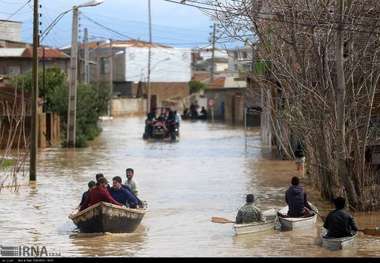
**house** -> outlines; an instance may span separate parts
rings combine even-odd
[[[110,83],[112,78],[113,89],[113,96],[134,98],[147,97],[148,57],[150,43],[137,40],[116,40],[114,41],[99,41],[91,42],[81,46],[80,69],[79,75],[84,81],[84,49],[86,46],[89,50],[90,69],[89,74],[90,82],[101,82]],[[191,49],[175,48],[155,43],[151,45],[151,73],[150,75],[152,107],[160,106],[162,101],[175,97],[185,97],[189,95],[188,83],[191,79]],[[67,53],[70,53],[70,48],[68,47],[62,50]]]
[[[248,46],[243,46],[245,47],[232,49],[227,50],[228,56],[228,67],[230,72],[251,72],[252,70],[252,63],[254,62],[255,56],[255,51],[252,47]]]
[[[245,95],[247,88],[247,83],[245,79],[241,79],[236,73],[225,73],[215,74],[212,81],[209,73],[203,72],[195,72],[192,79],[205,83],[209,87],[203,92],[207,102],[207,107],[209,111],[213,111],[214,118],[238,125],[244,125],[245,100]],[[212,101],[212,105],[213,106],[208,102]]]
[[[212,55],[212,49],[210,48],[206,48],[202,49],[193,49],[192,52],[192,67],[194,71],[207,71],[211,72],[212,60],[213,62]],[[229,69],[228,60],[228,56],[227,51],[219,49],[215,49],[214,52],[214,72],[217,73],[225,72]]]
[[[22,48],[0,48],[0,75],[13,76],[30,72],[32,69],[32,65],[33,51],[32,47],[24,47]],[[39,65],[41,69],[44,67],[49,68],[53,67],[57,67],[61,69],[67,74],[69,69],[70,63],[70,58],[65,54],[57,49],[45,47],[40,47],[38,50],[39,61]]]

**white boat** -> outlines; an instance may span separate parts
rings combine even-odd
[[[291,230],[301,228],[305,228],[313,226],[316,222],[317,218],[317,214],[312,215],[314,216],[306,217],[299,217],[295,218],[287,217],[283,217],[279,216],[279,220],[281,224],[281,228],[284,230]],[[283,215],[287,215],[288,211],[288,206],[286,206],[279,211],[279,213]],[[318,212],[316,208],[314,206],[314,209]],[[312,208],[313,206],[313,205],[309,203]]]
[[[349,247],[353,245],[355,240],[357,236],[357,233],[353,236],[344,237],[340,238],[325,238],[326,233],[327,235],[327,230],[323,228],[323,229],[321,232],[322,247],[326,248],[330,250],[338,250],[342,249],[346,247]]]
[[[234,224],[233,227],[236,235],[255,233],[268,230],[270,229],[274,229],[275,221],[277,215],[277,211],[275,209],[271,209],[263,212],[263,217],[264,215],[265,221],[263,222],[257,222],[246,224]]]

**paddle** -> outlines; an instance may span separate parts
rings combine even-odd
[[[211,220],[211,222],[216,223],[224,224],[229,223],[234,223],[236,222],[225,218],[219,217],[212,217]]]
[[[364,233],[365,235],[380,236],[380,230],[379,228],[371,229],[365,228],[367,229],[358,229],[357,231]],[[323,222],[325,222],[325,217],[321,216],[319,213],[314,210],[312,211],[314,212],[320,217]]]

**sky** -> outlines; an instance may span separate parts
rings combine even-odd
[[[96,38],[128,39],[128,37],[136,39],[145,40],[149,40],[148,21],[148,0],[104,0],[104,4],[94,7],[81,8],[83,14],[80,19],[80,28],[79,39],[83,39],[84,28],[88,28],[90,40]],[[152,4],[152,22],[153,42],[156,42],[177,47],[206,47],[210,45],[209,42],[213,21],[197,8],[170,3],[163,0],[151,0]],[[88,0],[39,0],[42,7],[39,12],[42,14],[41,21],[41,30],[44,31],[49,24],[61,13],[70,9],[74,5],[78,5],[88,2]],[[68,13],[50,32],[41,43],[55,47],[62,47],[70,45],[71,41],[71,33],[72,13]],[[9,20],[23,21],[22,40],[28,42],[32,42],[32,10],[33,6],[32,1]],[[27,2],[27,0],[0,0],[0,19],[6,19]],[[85,17],[88,17],[100,24],[112,29],[120,34],[111,32],[92,22]],[[238,43],[228,44],[226,45],[236,47]],[[225,47],[225,43],[216,46],[220,48]]]

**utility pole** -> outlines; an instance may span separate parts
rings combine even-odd
[[[112,115],[112,106],[113,88],[113,46],[112,39],[109,39],[110,43],[110,49],[109,62],[110,80],[110,95],[109,108],[108,112],[110,118]]]
[[[37,162],[38,140],[38,57],[39,35],[39,5],[38,0],[34,0],[33,15],[33,54],[32,77],[33,82],[32,89],[32,101],[31,132],[30,157],[30,181],[35,183],[37,174]]]
[[[90,81],[89,76],[89,55],[88,38],[88,30],[86,27],[84,30],[84,37],[83,41],[84,49],[84,82],[85,84],[89,84]]]
[[[151,112],[150,111],[151,101],[151,82],[150,78],[151,72],[151,58],[152,54],[151,50],[152,46],[152,34],[151,7],[151,0],[148,0],[148,6],[149,24],[149,40],[148,59],[148,67],[147,86],[147,113]]]
[[[212,43],[212,52],[211,67],[210,78],[210,82],[212,83],[214,79],[214,75],[215,67],[214,69],[215,63],[214,64],[215,58],[215,51],[216,35],[216,25],[214,22],[213,26]]]
[[[68,114],[67,139],[68,147],[75,147],[76,139],[76,115],[77,93],[77,78],[78,70],[77,72],[78,60],[78,22],[79,10],[77,6],[74,6],[73,9],[72,32],[71,60],[70,67],[70,72],[69,95]]]

